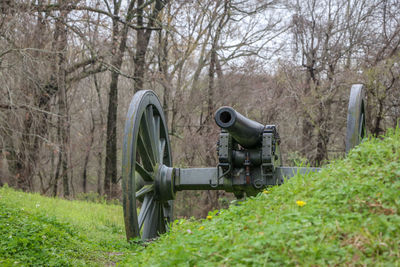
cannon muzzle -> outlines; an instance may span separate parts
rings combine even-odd
[[[229,132],[233,139],[243,147],[248,149],[253,148],[261,144],[262,140],[262,135],[265,127],[261,124],[245,117],[230,107],[225,106],[218,109],[215,114],[215,121],[218,126],[225,130]]]

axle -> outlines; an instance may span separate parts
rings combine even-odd
[[[155,190],[163,196],[162,200],[174,199],[175,193],[178,191],[193,190],[223,190],[227,192],[232,192],[239,197],[245,193],[248,195],[254,195],[260,191],[260,189],[248,185],[245,179],[240,179],[240,175],[233,179],[221,175],[223,170],[216,168],[175,168],[163,166],[159,168],[159,171],[155,184]],[[297,167],[277,167],[272,180],[262,185],[263,188],[270,186],[282,184],[296,174],[306,174],[306,173],[319,171],[319,168]]]

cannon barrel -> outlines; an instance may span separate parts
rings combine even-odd
[[[218,109],[215,114],[215,121],[218,126],[228,131],[235,141],[245,148],[253,148],[261,144],[262,140],[262,134],[264,130],[264,125],[247,118],[230,107],[225,106]]]

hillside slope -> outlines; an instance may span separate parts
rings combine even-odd
[[[175,265],[204,266],[226,266],[235,265],[250,266],[314,266],[337,265],[400,266],[400,131],[389,133],[384,140],[376,139],[370,140],[352,151],[346,159],[332,163],[319,173],[306,176],[296,176],[284,185],[272,189],[246,201],[241,205],[214,213],[204,221],[186,221],[176,222],[171,232],[138,253],[132,253],[130,257],[126,258],[124,263],[148,266],[171,266]]]
[[[55,198],[49,198],[34,194],[30,194],[19,192],[4,186],[0,191],[0,266],[17,265],[26,265],[41,266],[45,265],[56,266],[80,266],[84,265],[95,266],[114,265],[125,251],[131,251],[134,246],[128,244],[125,238],[122,207],[114,205],[99,204],[80,201],[71,201]]]
[[[108,266],[118,264],[124,266],[241,266],[296,266],[339,265],[400,266],[400,129],[381,139],[371,139],[353,150],[345,160],[339,160],[329,165],[321,173],[294,177],[284,185],[275,187],[226,210],[211,212],[206,220],[179,220],[174,223],[172,230],[156,241],[145,244],[128,244],[125,240],[122,210],[120,206],[54,199],[15,191],[6,187],[0,188],[0,266],[20,264],[33,265],[74,266],[93,265]]]

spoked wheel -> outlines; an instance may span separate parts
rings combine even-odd
[[[164,181],[160,173],[172,172],[172,168],[168,168],[165,166],[171,166],[172,160],[167,128],[161,105],[156,95],[152,91],[144,90],[136,93],[133,98],[130,104],[126,119],[123,143],[122,172],[123,205],[125,226],[127,239],[129,239],[141,236],[143,240],[151,239],[168,230],[168,223],[172,220],[173,202],[173,190],[171,181]],[[166,193],[159,190],[158,188],[169,188]],[[162,187],[158,186],[161,182]]]
[[[365,91],[362,84],[356,84],[352,86],[350,96],[348,110],[347,122],[346,141],[346,154],[353,148],[359,144],[366,135],[366,125],[365,120],[366,122],[365,103]]]

